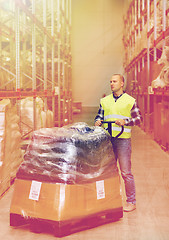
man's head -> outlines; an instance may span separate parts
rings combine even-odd
[[[122,94],[123,93],[124,81],[124,77],[120,74],[113,74],[110,81],[111,87],[112,92],[116,95],[117,95],[117,96]]]

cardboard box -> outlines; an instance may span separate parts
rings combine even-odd
[[[35,200],[29,199],[31,189],[32,181],[26,180],[16,179],[14,185],[14,191],[12,200],[11,204],[10,213],[17,214],[22,216],[26,218],[31,218],[46,219],[56,221],[72,220],[78,218],[83,218],[90,215],[109,210],[114,212],[119,211],[122,207],[122,201],[120,191],[119,176],[115,176],[101,181],[85,184],[77,184],[73,185],[57,183],[56,184],[50,183],[42,183],[39,195],[39,199]],[[100,188],[95,186],[101,184]]]

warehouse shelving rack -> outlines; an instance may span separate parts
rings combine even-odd
[[[13,103],[17,105],[17,109],[20,120],[20,124],[22,123],[21,108],[21,99],[28,97],[33,97],[34,114],[33,117],[34,126],[32,130],[36,130],[36,98],[41,97],[44,102],[44,112],[49,109],[53,112],[54,116],[53,126],[59,126],[59,127],[72,122],[72,97],[71,56],[71,0],[0,0],[0,15],[1,19],[0,28],[0,41],[1,45],[0,50],[0,72],[1,76],[0,85],[0,99],[10,98]]]
[[[163,89],[158,88],[153,90],[150,83],[157,78],[162,68],[157,62],[161,55],[168,38],[169,38],[169,2],[166,0],[132,0],[129,5],[126,13],[124,17],[124,26],[125,24],[123,39],[125,51],[124,64],[125,72],[128,82],[127,91],[131,93],[136,98],[144,119],[142,127],[145,131],[151,134],[154,138],[164,149],[169,150],[169,139],[164,132],[167,125],[167,120],[169,116],[169,90],[168,86]]]

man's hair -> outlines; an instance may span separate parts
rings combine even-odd
[[[119,76],[123,83],[125,82],[123,75],[119,74],[114,74],[111,76],[117,76],[115,75]]]

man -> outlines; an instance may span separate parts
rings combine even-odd
[[[131,169],[131,126],[138,125],[141,123],[142,119],[141,113],[138,107],[135,99],[123,91],[124,83],[124,79],[122,75],[118,74],[114,74],[111,78],[110,83],[112,92],[113,93],[101,99],[100,108],[96,117],[95,118],[95,126],[101,126],[103,120],[108,121],[115,121],[115,124],[112,124],[112,143],[114,152],[116,159],[118,159],[122,177],[124,181],[127,200],[126,204],[123,208],[124,211],[128,212],[132,211],[136,209],[135,186],[134,178]],[[114,138],[121,130],[120,126],[124,126],[124,131],[118,139]],[[104,128],[107,129],[107,124],[104,124]]]

